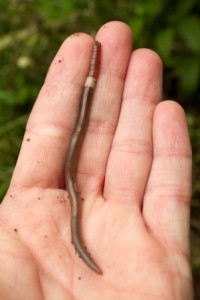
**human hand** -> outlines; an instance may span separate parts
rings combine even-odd
[[[192,283],[189,256],[189,213],[191,189],[191,150],[184,112],[178,104],[172,101],[160,102],[162,95],[162,62],[155,52],[147,49],[132,50],[132,34],[128,26],[120,22],[111,22],[100,28],[96,38],[102,45],[101,70],[93,101],[90,120],[81,151],[77,174],[78,188],[83,195],[82,216],[81,221],[83,240],[95,261],[103,271],[103,275],[95,274],[75,253],[70,234],[70,205],[65,188],[64,174],[67,152],[76,117],[83,85],[87,74],[93,41],[91,37],[83,33],[73,35],[64,42],[52,63],[46,79],[30,116],[19,157],[9,188],[0,208],[1,227],[0,232],[0,269],[0,299],[41,300],[92,299],[136,299],[161,300],[192,299]]]

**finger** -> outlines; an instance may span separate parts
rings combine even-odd
[[[121,22],[110,22],[101,27],[97,34],[96,38],[101,44],[101,61],[100,72],[93,100],[90,118],[79,159],[78,172],[78,184],[79,188],[84,194],[101,193],[102,185],[104,179],[107,160],[113,137],[117,123],[120,109],[126,71],[132,48],[132,33],[129,27],[125,24]]]
[[[124,89],[122,105],[118,124],[111,151],[109,158],[105,183],[105,197],[115,201],[124,201],[140,205],[142,201],[143,195],[147,180],[152,160],[152,117],[156,104],[161,100],[162,86],[162,62],[156,53],[147,49],[140,49],[133,52],[129,65]]]
[[[40,92],[30,116],[27,126],[19,157],[12,180],[11,185],[28,186],[36,185],[44,187],[62,187],[64,182],[64,169],[66,158],[67,149],[75,121],[83,86],[88,70],[91,54],[93,42],[92,38],[84,34],[76,34],[69,37],[63,44],[56,55],[49,70],[44,84]]]
[[[158,105],[154,114],[153,136],[154,150],[154,157],[150,175],[146,190],[143,209],[144,219],[149,229],[152,233],[157,238],[167,247],[177,249],[183,252],[188,252],[189,210],[191,191],[191,150],[185,115],[182,108],[176,103],[171,101],[166,101]]]

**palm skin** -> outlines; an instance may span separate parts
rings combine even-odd
[[[191,151],[186,122],[183,110],[178,104],[172,101],[160,102],[162,94],[162,63],[156,53],[147,49],[140,49],[132,52],[132,35],[128,26],[120,22],[111,22],[100,28],[96,38],[102,45],[101,70],[94,97],[89,125],[81,150],[77,176],[78,186],[83,198],[81,223],[83,240],[95,261],[103,271],[102,275],[96,274],[75,254],[70,235],[70,206],[64,180],[64,173],[67,151],[74,126],[83,85],[87,73],[92,47],[92,38],[82,33],[73,35],[64,42],[52,63],[43,86],[30,116],[19,157],[9,189],[0,208],[1,231],[0,248],[1,273],[0,282],[0,299],[56,300],[71,299],[155,299],[175,300],[192,299],[192,283],[189,256],[189,214],[191,187]]]

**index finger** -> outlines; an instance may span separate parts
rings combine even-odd
[[[20,153],[11,183],[11,185],[20,186],[31,186],[35,185],[43,187],[53,187],[58,188],[64,186],[64,168],[66,159],[67,147],[75,119],[75,115],[78,111],[78,105],[84,82],[88,69],[92,49],[93,41],[91,37],[83,33],[79,33],[71,36],[65,40],[52,62],[45,81],[36,101],[28,121]]]

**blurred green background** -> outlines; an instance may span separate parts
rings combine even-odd
[[[200,154],[200,82],[200,0],[133,0],[54,0],[50,1],[46,0],[6,0],[0,2],[0,195],[2,199],[7,189],[20,147],[26,121],[39,91],[50,63],[60,45],[67,36],[80,30],[94,35],[100,26],[109,20],[120,20],[128,23],[134,33],[134,42],[135,48],[146,47],[153,49],[161,56],[164,64],[164,99],[177,99],[186,111],[193,149],[193,189],[191,219],[191,231],[192,265],[195,285],[196,299],[200,299],[200,293],[198,289],[198,281],[200,287]]]

